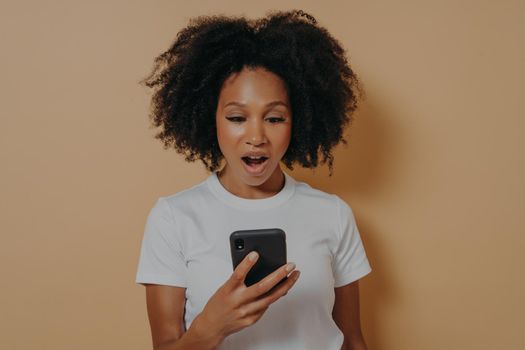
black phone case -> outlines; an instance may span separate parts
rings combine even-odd
[[[286,236],[284,230],[277,228],[270,228],[266,229],[241,230],[230,233],[230,244],[233,267],[234,270],[240,262],[244,259],[246,255],[252,251],[257,251],[260,257],[248,273],[245,280],[245,285],[250,286],[256,283],[283,265],[287,263],[286,244]],[[235,243],[237,239],[244,239],[244,247],[238,250]],[[279,284],[285,281],[287,278],[286,276]]]

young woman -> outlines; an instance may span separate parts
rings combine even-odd
[[[144,83],[157,89],[153,98],[152,119],[154,125],[163,129],[155,136],[164,142],[165,148],[172,146],[189,161],[201,160],[211,173],[205,180],[186,190],[159,198],[149,213],[143,238],[136,282],[145,285],[148,315],[155,349],[262,349],[314,350],[367,349],[360,328],[358,280],[371,271],[351,208],[336,195],[324,192],[296,180],[281,169],[281,162],[291,170],[294,163],[310,168],[317,167],[319,151],[332,174],[332,148],[343,140],[342,133],[357,105],[359,88],[357,77],[350,68],[340,44],[308,14],[297,11],[272,12],[262,19],[250,20],[243,17],[203,16],[194,19],[180,32],[172,46],[157,58],[154,70]],[[249,288],[243,281],[258,257],[255,252],[249,255],[233,271],[229,243],[229,234],[238,229],[281,228],[286,234],[288,263]],[[286,275],[287,280],[272,290]]]

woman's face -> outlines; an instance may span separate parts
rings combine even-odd
[[[279,164],[287,149],[291,138],[292,119],[291,108],[284,82],[276,75],[262,68],[250,69],[246,68],[240,72],[232,75],[224,83],[219,96],[216,114],[216,120],[218,143],[228,167],[226,174],[251,186],[259,186],[265,183],[269,178],[281,178],[281,170]],[[262,160],[249,160],[248,156],[263,156]]]

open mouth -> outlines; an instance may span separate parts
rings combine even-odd
[[[261,164],[265,162],[268,158],[263,156],[261,157],[254,158],[248,157],[242,157],[242,159],[247,165],[251,166]]]
[[[268,157],[242,157],[242,159],[245,165],[245,170],[252,175],[258,175],[262,174],[265,170],[268,159]]]

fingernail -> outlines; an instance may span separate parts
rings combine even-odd
[[[248,257],[250,261],[254,261],[256,260],[258,255],[257,252],[254,251],[254,252],[249,253],[249,256]]]
[[[290,263],[286,266],[285,270],[286,268],[286,271],[290,272],[291,271],[295,268],[295,264],[294,263]]]

